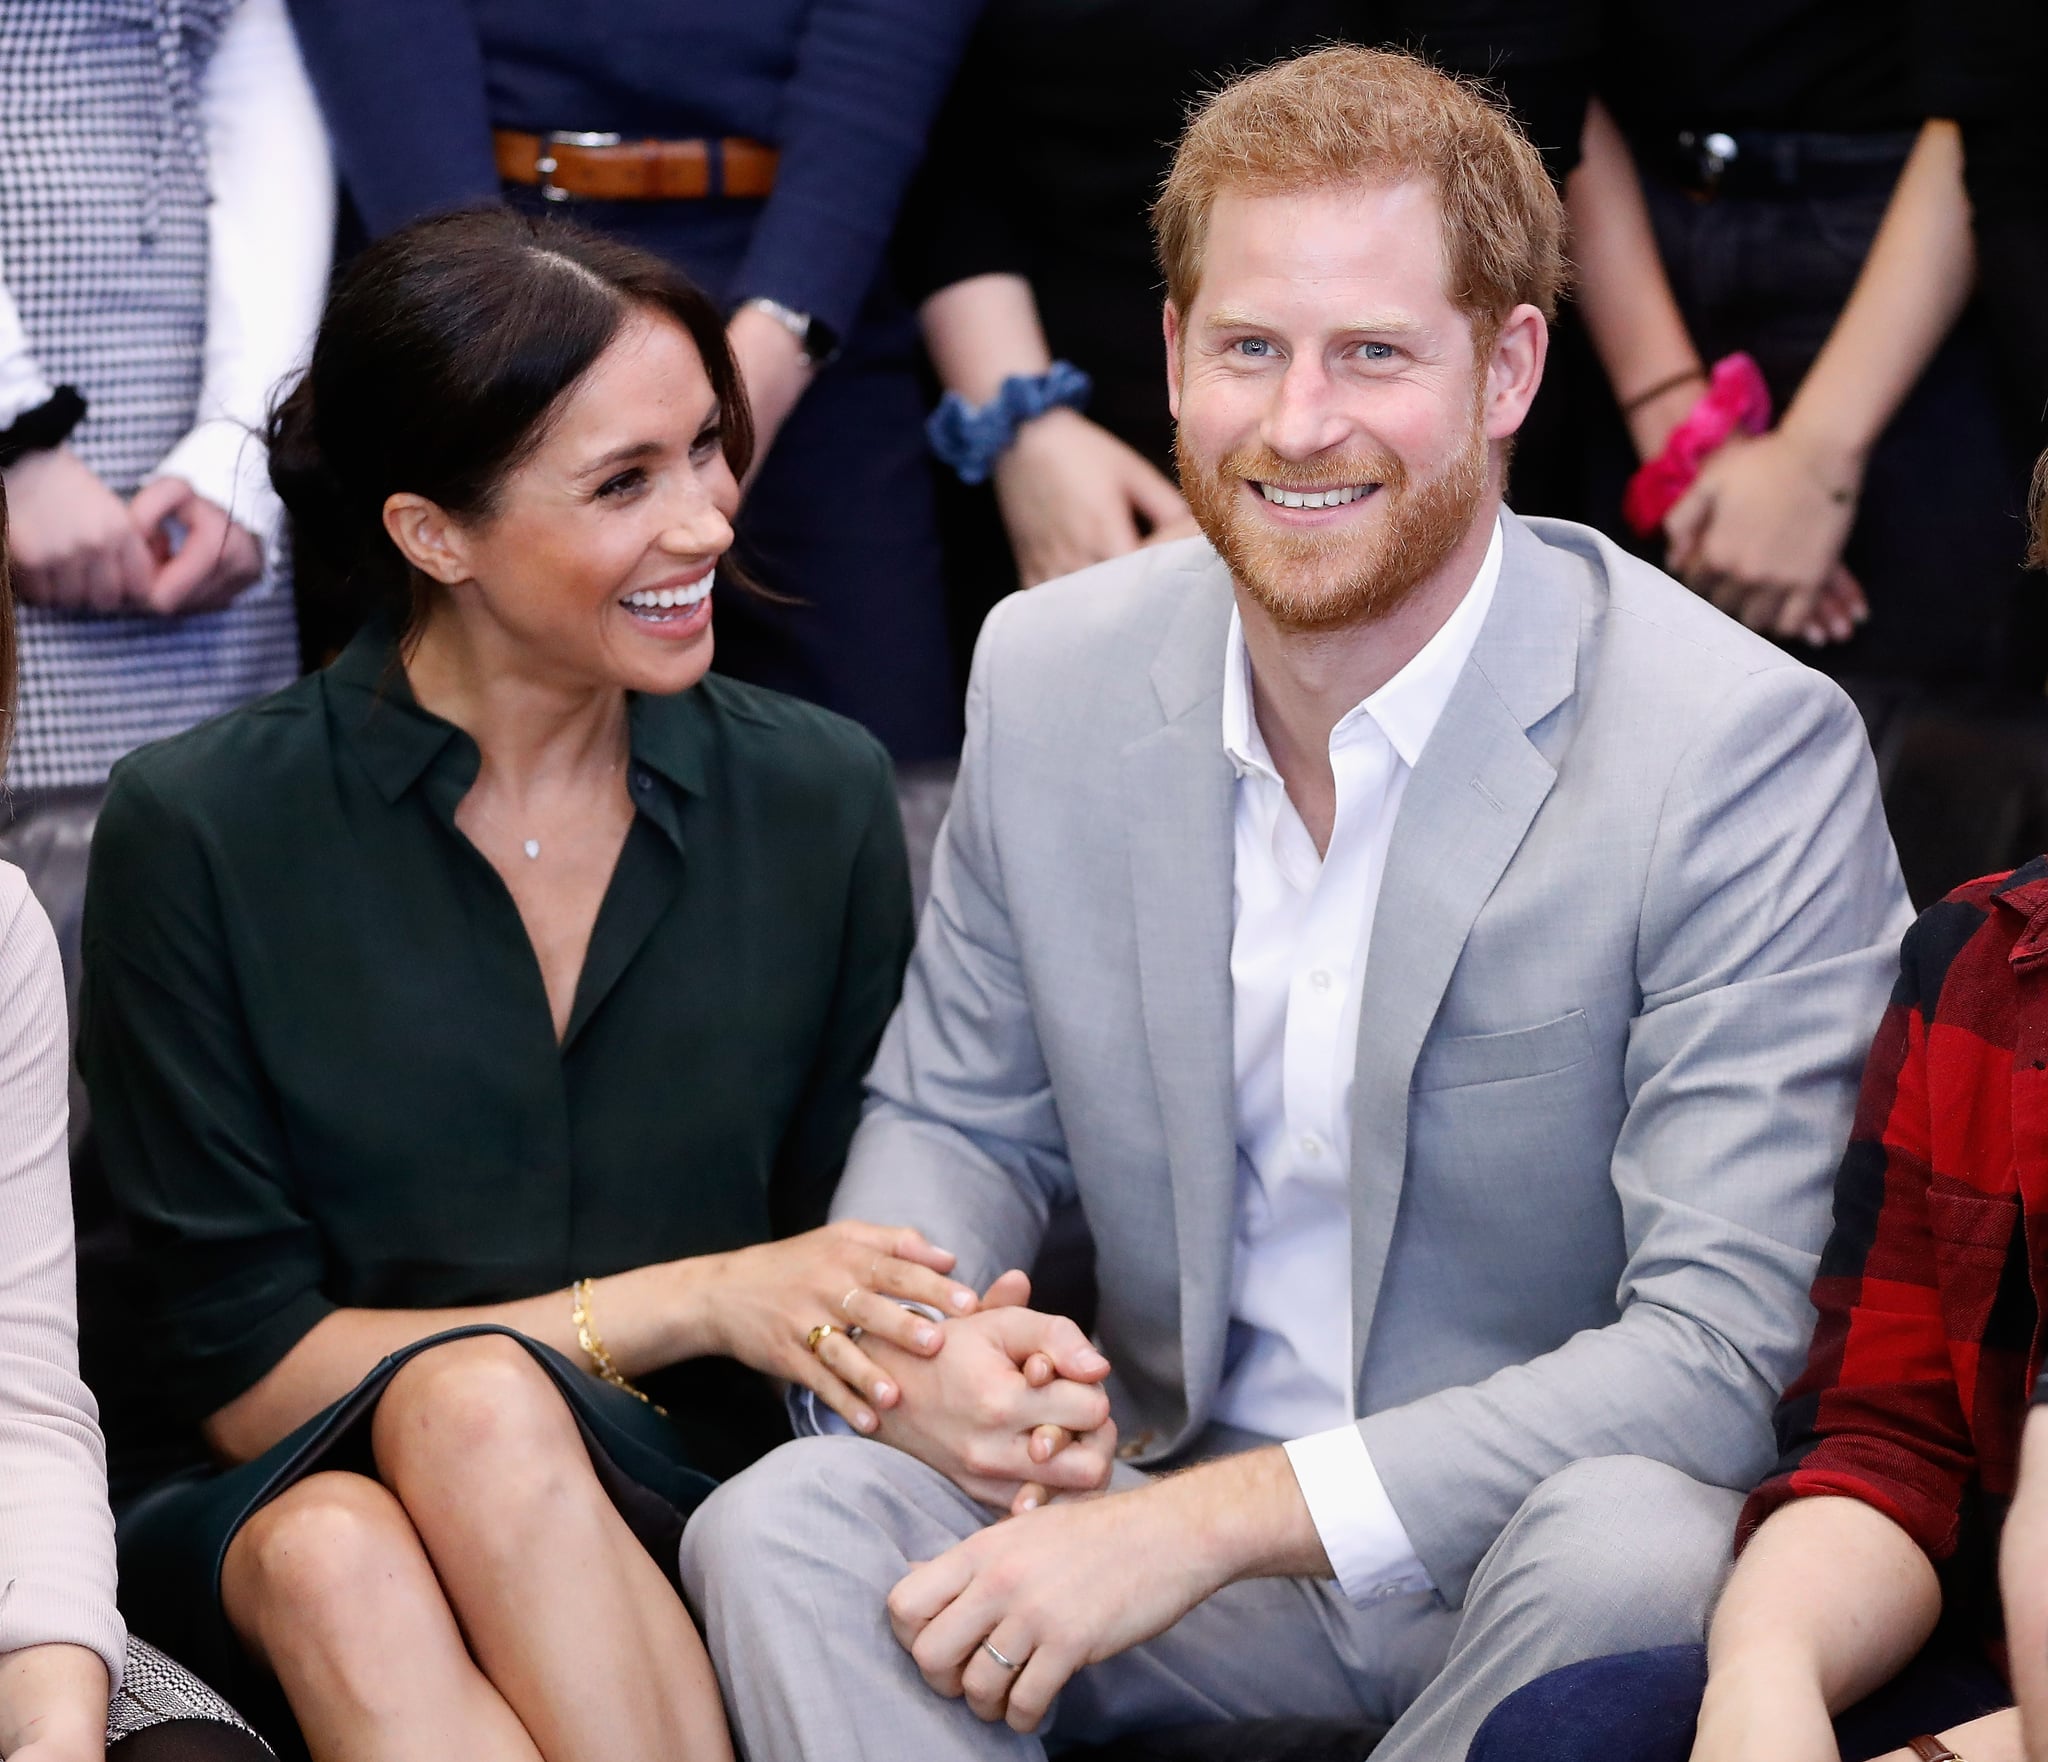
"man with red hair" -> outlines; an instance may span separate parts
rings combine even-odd
[[[1803,1350],[1828,1186],[1906,907],[1860,722],[1839,691],[1591,532],[1503,511],[1509,449],[1539,383],[1562,266],[1559,205],[1534,149],[1493,105],[1407,56],[1333,47],[1237,81],[1193,119],[1158,207],[1168,376],[1184,489],[1205,535],[1110,562],[1004,603],[978,651],[965,756],[918,948],[837,1205],[926,1228],[993,1297],[923,1361],[875,1348],[902,1393],[873,1438],[801,1439],[715,1494],[684,1539],[684,1565],[746,1752],[761,1758],[1040,1758],[1044,1743],[1270,1714],[1394,1722],[1389,1758],[1456,1758],[1493,1702],[1552,1665],[1652,1639],[1697,1639],[1745,1486],[1770,1458],[1770,1407]],[[1077,1202],[1096,1244],[1099,1352],[1015,1301],[1054,1207]]]

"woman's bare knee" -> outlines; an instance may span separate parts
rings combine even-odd
[[[375,1606],[395,1583],[404,1583],[424,1561],[419,1540],[397,1498],[375,1481],[357,1474],[331,1471],[308,1476],[259,1509],[243,1525],[229,1546],[222,1572],[224,1610],[243,1641],[264,1658],[301,1642],[332,1651],[361,1643],[380,1626]]]
[[[372,1445],[380,1473],[411,1508],[419,1498],[473,1501],[490,1489],[504,1490],[559,1479],[565,1471],[588,1473],[588,1454],[562,1392],[523,1344],[493,1333],[452,1341],[419,1354],[396,1373],[380,1401],[372,1426]]]

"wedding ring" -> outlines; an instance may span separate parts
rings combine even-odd
[[[991,1640],[984,1640],[981,1647],[1006,1671],[1017,1671],[1021,1666],[1021,1662],[1011,1660],[995,1647]]]
[[[841,1331],[833,1324],[828,1322],[813,1327],[805,1337],[806,1348],[815,1356],[824,1340]]]
[[[851,1316],[850,1306],[851,1299],[866,1287],[855,1285],[848,1290],[841,1300],[839,1306],[843,1312]]]

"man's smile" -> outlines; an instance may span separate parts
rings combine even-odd
[[[1298,490],[1263,482],[1254,482],[1253,486],[1269,504],[1291,508],[1314,509],[1343,506],[1366,498],[1381,486],[1375,483],[1317,489]]]

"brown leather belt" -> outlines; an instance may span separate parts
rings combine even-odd
[[[504,181],[539,188],[545,199],[667,200],[715,197],[763,198],[773,190],[778,157],[776,149],[745,138],[626,141],[609,134],[562,132],[544,135],[502,129],[494,132],[497,171]]]

